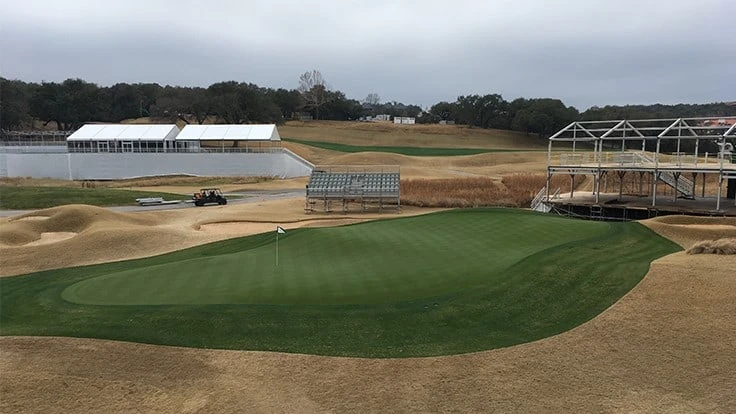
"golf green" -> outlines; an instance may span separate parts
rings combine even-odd
[[[595,316],[627,292],[643,277],[653,259],[680,249],[637,223],[611,223],[576,220],[512,209],[468,209],[330,228],[297,229],[279,236],[277,256],[276,232],[221,242],[146,259],[37,273],[32,275],[0,279],[0,333],[4,335],[60,335],[94,337],[174,345],[383,357],[435,355],[483,350],[529,341],[565,331]]]

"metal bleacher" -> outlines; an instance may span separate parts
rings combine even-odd
[[[333,203],[341,203],[343,212],[349,211],[351,204],[356,203],[360,205],[360,210],[365,211],[375,206],[380,212],[386,207],[394,207],[400,210],[400,172],[398,166],[332,166],[328,167],[315,167],[310,177],[306,190],[306,202],[305,211],[309,212],[314,211],[317,204],[321,203],[325,212],[332,211]]]

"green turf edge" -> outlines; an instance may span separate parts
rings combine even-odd
[[[417,301],[377,306],[291,306],[250,305],[162,306],[79,306],[61,300],[60,295],[65,287],[94,273],[105,273],[135,266],[166,262],[192,256],[235,251],[272,240],[271,234],[223,242],[141,260],[58,270],[0,279],[0,335],[42,335],[103,338],[157,344],[210,348],[264,350],[329,355],[369,357],[408,357],[455,354],[497,348],[530,341],[563,332],[592,318],[611,305],[639,282],[655,258],[681,250],[678,246],[636,223],[614,223],[610,235],[556,247],[529,257],[509,269],[509,283],[499,289],[475,289]],[[615,260],[622,249],[630,249],[624,260]]]
[[[546,151],[546,149],[530,149],[526,148],[518,149],[496,149],[474,148],[446,148],[424,147],[384,146],[359,146],[328,142],[320,141],[312,141],[281,137],[283,141],[297,143],[318,148],[347,153],[368,152],[378,152],[393,153],[411,156],[450,156],[473,155],[485,153],[502,152],[513,152]]]

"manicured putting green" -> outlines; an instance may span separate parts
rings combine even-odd
[[[452,214],[418,217],[407,220],[379,221],[362,225],[293,231],[281,236],[279,243],[279,263],[276,267],[276,244],[272,243],[239,252],[199,258],[103,275],[74,284],[63,292],[63,299],[81,304],[118,305],[205,304],[370,304],[412,300],[444,294],[485,283],[501,283],[505,278],[504,270],[525,257],[559,244],[602,235],[610,228],[608,224],[550,218],[542,215],[514,214],[510,211],[490,215]]]
[[[43,272],[30,275],[0,279],[0,335],[52,335],[102,338],[193,347],[262,350],[369,357],[391,357],[441,355],[484,350],[526,342],[563,332],[597,315],[632,288],[643,277],[653,259],[680,249],[639,224],[581,221],[511,209],[460,210],[332,228],[291,230],[279,239],[279,267],[275,265],[275,232],[215,243],[152,258]]]

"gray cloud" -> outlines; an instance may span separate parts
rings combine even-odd
[[[427,105],[473,93],[501,93],[508,99],[519,97],[555,97],[581,109],[599,104],[706,102],[736,99],[736,43],[731,32],[736,5],[732,0],[612,1],[432,1],[314,2],[276,1],[106,1],[36,1],[6,3],[0,21],[0,75],[30,81],[59,81],[73,76],[106,85],[122,82],[155,82],[166,84],[206,86],[216,81],[237,80],[272,87],[296,87],[299,73],[318,68],[332,86],[359,100],[374,91],[384,99]]]

